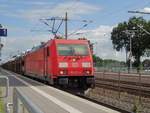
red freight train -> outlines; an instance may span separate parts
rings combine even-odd
[[[3,64],[3,67],[12,70],[16,70],[16,72],[23,73],[26,75],[36,77],[43,80],[47,81],[51,84],[68,85],[68,86],[73,85],[80,87],[90,87],[94,85],[94,74],[93,70],[94,70],[93,66],[92,53],[91,53],[88,40],[77,40],[67,39],[69,40],[63,39],[53,39],[51,40],[50,40],[46,43],[44,43],[39,46],[34,48],[23,56],[20,57],[15,59],[16,61],[13,61],[13,65],[9,62]],[[18,67],[18,69],[10,69],[17,67]],[[19,66],[13,66],[17,64]],[[22,61],[18,61],[19,59]]]

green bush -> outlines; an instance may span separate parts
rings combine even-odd
[[[4,104],[1,98],[0,101],[0,113],[5,113],[4,110]]]

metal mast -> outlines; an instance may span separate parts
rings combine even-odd
[[[68,22],[67,11],[65,14],[65,37],[67,40],[68,36],[68,31],[67,20]]]
[[[63,35],[61,36],[64,36],[65,39],[68,39],[68,36],[70,36],[74,34],[78,31],[88,26],[88,24],[92,23],[94,21],[89,20],[91,21],[85,20],[72,19],[68,19],[68,12],[66,12],[64,17],[58,17],[44,18],[40,19],[40,21],[50,28],[50,29],[46,31],[52,32],[55,37],[58,36],[55,34],[59,33]],[[71,33],[68,34],[68,21],[74,21],[86,23],[84,25],[76,30],[75,30]],[[63,25],[64,29],[64,33],[59,32],[60,27],[61,27],[64,21],[64,27]],[[33,29],[32,31],[34,31]]]

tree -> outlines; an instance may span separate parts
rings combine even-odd
[[[135,61],[134,63],[137,68],[138,71],[141,63],[140,59],[144,54],[146,50],[146,49],[150,48],[150,35],[145,32],[145,31],[140,28],[139,29],[139,25],[141,26],[148,31],[150,31],[150,21],[147,21],[141,17],[135,18],[137,17],[131,17],[128,22],[123,22],[118,24],[118,26],[113,28],[113,30],[111,34],[111,38],[114,49],[117,49],[115,50],[119,51],[124,48],[126,51],[126,53],[130,51],[130,39],[132,36],[132,49],[131,47],[132,52],[132,56],[133,56]],[[126,33],[126,31],[130,31],[132,33],[130,34]]]
[[[104,66],[121,66],[119,65],[125,66],[125,62],[121,61],[114,60],[110,59],[101,59],[98,55],[97,57],[94,53],[93,58],[94,66],[99,66],[97,67]]]
[[[150,59],[145,59],[142,63],[143,67],[146,68],[150,68]]]
[[[103,60],[99,57],[95,55],[93,55],[93,61],[95,66],[102,66],[103,64]]]

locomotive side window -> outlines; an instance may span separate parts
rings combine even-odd
[[[50,55],[49,47],[47,47],[46,51],[47,49],[47,56],[51,56]]]
[[[77,44],[58,44],[57,48],[58,50],[59,55],[64,56],[77,56],[75,55],[85,56],[89,55],[88,49],[87,45]]]

